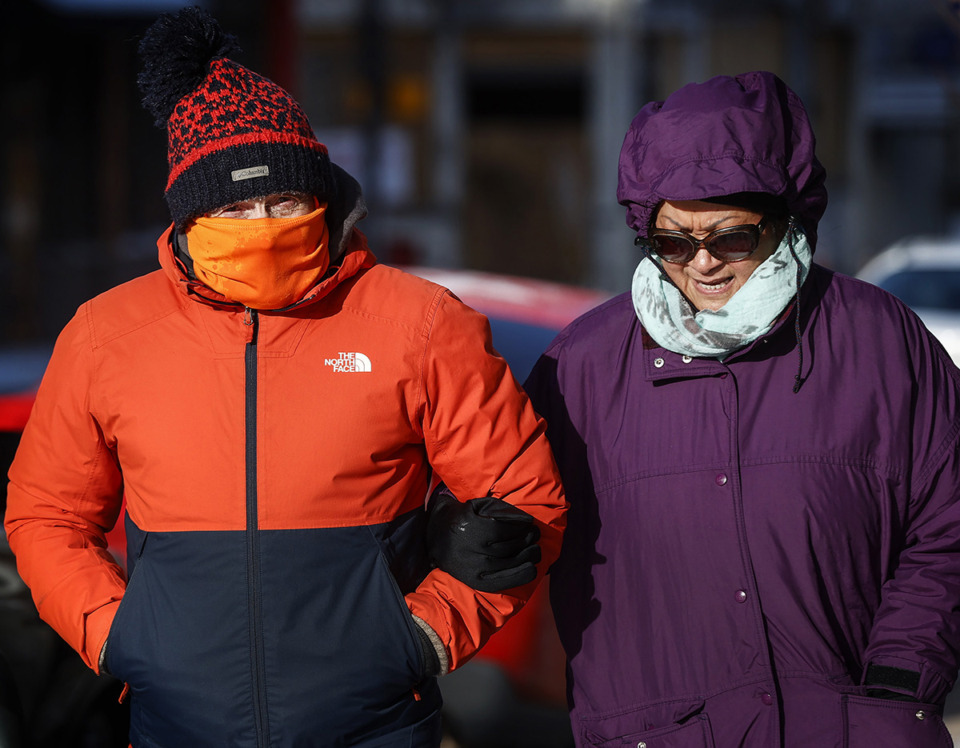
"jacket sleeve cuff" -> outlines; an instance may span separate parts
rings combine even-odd
[[[441,676],[449,673],[449,659],[446,651],[438,635],[427,622],[415,615],[412,616],[420,632],[425,635],[427,639],[432,646],[438,661],[439,671],[435,674]]]
[[[101,649],[98,661],[98,671],[101,675],[105,674],[109,674],[105,667],[106,659],[106,655],[107,645],[105,641]]]
[[[107,640],[113,620],[119,607],[119,602],[114,602],[99,609],[87,615],[85,623],[86,639],[82,656],[87,665],[100,673],[103,665],[102,659],[104,655]]]
[[[871,663],[867,667],[864,677],[864,682],[869,696],[899,700],[912,700],[916,701],[920,683],[920,672],[898,667],[879,665]]]

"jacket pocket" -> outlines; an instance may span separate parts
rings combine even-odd
[[[635,748],[716,748],[708,715],[700,712],[682,723],[672,724],[653,729],[630,733],[607,739],[596,736],[585,735],[586,744],[595,748],[624,748],[629,745]]]
[[[130,573],[127,585],[111,625],[106,642],[106,667],[109,674],[114,677],[129,683],[128,679],[125,674],[124,658],[120,656],[123,651],[124,640],[123,635],[128,626],[126,622],[129,616],[130,609],[135,606],[135,601],[142,576],[138,571],[148,537],[148,533],[140,531],[135,539],[130,539],[130,529],[128,524],[128,566]]]
[[[841,697],[843,728],[843,748],[873,748],[884,745],[909,746],[913,748],[952,748],[953,743],[942,717],[942,708],[936,705],[914,702],[906,702],[846,694]]]
[[[406,603],[403,593],[390,569],[386,559],[381,552],[378,557],[380,570],[393,592],[394,609],[397,613],[397,621],[407,640],[407,644],[419,656],[417,669],[413,674],[412,687],[423,680],[426,668],[419,635],[416,630],[417,625]]]
[[[348,735],[358,744],[362,736],[386,734],[385,725],[408,726],[439,707],[439,690],[434,682],[424,684],[417,702],[415,691],[422,678],[422,657],[414,622],[376,533],[381,527],[356,527],[271,531],[261,532],[261,549],[264,562],[261,579],[266,665],[269,689],[268,700],[287,736],[284,745],[323,745],[325,735]]]

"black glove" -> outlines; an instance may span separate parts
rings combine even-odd
[[[458,501],[442,484],[434,492],[427,507],[427,551],[431,563],[474,589],[485,592],[499,592],[529,583],[536,578],[536,564],[542,559],[539,545],[540,531],[529,514],[505,501],[492,497],[477,498],[463,502]]]

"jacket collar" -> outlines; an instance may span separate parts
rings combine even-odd
[[[723,362],[712,358],[695,358],[670,351],[662,347],[651,338],[645,329],[642,330],[643,363],[644,377],[649,381],[657,381],[721,375],[729,371],[728,363],[746,358],[756,351],[765,348],[770,340],[780,335],[793,335],[792,324],[795,302],[791,302],[784,310],[769,332],[743,348],[729,355]]]

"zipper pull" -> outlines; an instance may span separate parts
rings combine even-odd
[[[246,334],[247,344],[256,344],[258,333],[258,314],[257,310],[248,307],[244,307],[243,325],[246,327]]]

